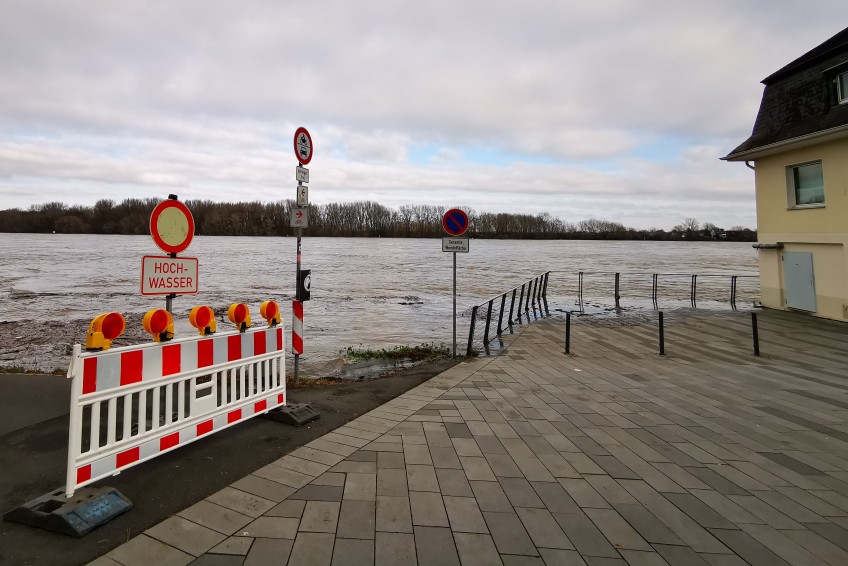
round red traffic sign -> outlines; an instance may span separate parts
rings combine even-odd
[[[312,139],[308,131],[304,127],[299,127],[296,131],[294,137],[294,151],[299,162],[303,165],[308,164],[311,160],[313,152],[313,148]]]
[[[188,208],[182,203],[176,200],[170,199],[160,202],[154,209],[150,218],[150,233],[157,246],[165,252],[174,254],[182,252],[188,247],[192,240],[195,228],[193,217]]]
[[[454,236],[459,236],[465,233],[468,228],[469,222],[466,212],[460,209],[451,209],[444,214],[442,222],[443,227],[448,234]]]

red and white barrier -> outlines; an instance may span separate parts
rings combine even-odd
[[[72,391],[66,494],[69,498],[78,488],[218,431],[285,403],[285,358],[283,331],[281,327],[251,329],[243,333],[234,332],[112,349],[101,352],[83,352],[80,345],[75,346],[68,377],[73,379]]]
[[[293,300],[292,305],[293,318],[292,325],[292,350],[294,354],[301,355],[303,354],[303,304],[301,301]]]

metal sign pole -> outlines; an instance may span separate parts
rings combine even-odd
[[[453,251],[453,321],[453,344],[452,357],[455,358],[456,356],[457,339],[456,338],[456,277],[457,253]]]
[[[302,246],[301,248],[303,228],[297,228],[297,246],[296,269],[296,287],[295,300],[299,301],[301,300],[300,293],[300,288],[301,260]],[[294,371],[295,385],[299,385],[299,354],[294,352]],[[299,186],[303,183],[299,182]]]

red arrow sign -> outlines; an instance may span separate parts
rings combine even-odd
[[[297,211],[296,216],[299,218],[301,218],[303,215],[302,211]]]

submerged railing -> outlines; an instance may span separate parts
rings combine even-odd
[[[686,296],[691,307],[696,307],[699,297],[699,277],[702,284],[706,279],[706,289],[714,294],[712,300],[716,300],[715,293],[722,293],[731,307],[735,310],[738,297],[739,280],[758,279],[760,275],[750,274],[696,274],[674,273],[618,272],[598,272],[578,271],[577,276],[577,285],[576,294],[579,310],[583,311],[585,281],[586,276],[601,276],[608,284],[612,283],[611,293],[616,310],[622,308],[621,304],[622,294],[622,275],[631,278],[642,278],[645,282],[637,280],[633,286],[638,292],[647,291],[647,278],[650,278],[650,299],[654,308],[658,308],[661,291],[660,278],[664,280],[663,290],[668,291],[679,286],[672,287],[667,282],[671,280],[682,280],[687,282],[688,290]],[[599,293],[597,283],[594,288],[595,292],[592,298],[598,298]],[[661,297],[674,300],[670,293],[666,293],[670,296]],[[560,278],[564,285],[568,279]],[[723,280],[726,285],[720,285]],[[567,273],[555,271],[553,273]]]
[[[551,272],[549,271],[532,278],[523,284],[472,307],[470,327],[466,355],[471,356],[478,316],[481,308],[485,306],[485,328],[482,341],[484,347],[487,347],[490,341],[491,324],[493,320],[493,308],[500,298],[500,303],[495,332],[495,336],[500,336],[505,329],[504,324],[507,297],[511,296],[509,309],[507,317],[507,327],[511,328],[514,322],[521,323],[523,312],[529,320],[531,309],[535,316],[539,312],[548,313],[547,293],[548,279]],[[518,301],[516,304],[516,296],[518,296]],[[513,319],[514,313],[517,318]]]

